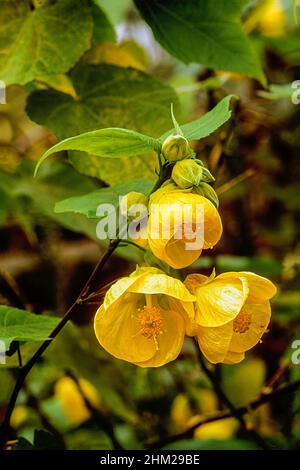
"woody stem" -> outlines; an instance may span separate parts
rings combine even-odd
[[[271,450],[269,446],[265,441],[256,431],[252,429],[248,429],[247,424],[244,418],[243,413],[237,408],[235,406],[227,396],[223,390],[219,382],[213,373],[207,365],[203,356],[200,350],[196,339],[194,339],[197,357],[201,368],[210,381],[213,387],[216,394],[221,402],[228,408],[232,415],[240,424],[244,432],[264,450]]]
[[[55,338],[58,335],[65,325],[71,318],[75,310],[88,294],[90,290],[92,283],[97,275],[101,272],[107,262],[119,244],[120,240],[117,239],[110,242],[109,246],[103,256],[101,257],[77,298],[64,315],[58,324],[54,329],[50,335],[50,339],[43,342],[42,344],[26,364],[26,365],[21,368],[7,407],[3,421],[0,427],[0,448],[5,446],[6,439],[9,428],[11,416],[15,406],[18,395],[23,386],[27,376],[33,367]]]

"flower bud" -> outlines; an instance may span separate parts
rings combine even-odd
[[[120,211],[122,215],[127,215],[128,212],[132,206],[139,204],[143,205],[147,207],[148,203],[148,199],[146,195],[143,194],[138,192],[134,191],[130,192],[124,196],[122,198],[120,202]]]
[[[215,179],[207,168],[203,166],[202,169],[202,173],[201,182],[211,183],[211,182],[215,181]]]
[[[189,145],[188,141],[182,135],[179,134],[175,135],[171,135],[167,137],[163,143],[162,148],[162,154],[164,158],[170,162],[175,162],[192,156],[193,152]]]
[[[176,163],[172,171],[172,178],[179,188],[186,189],[194,186],[198,186],[201,182],[204,168],[199,164],[198,164],[196,160],[190,159],[186,159]]]
[[[217,209],[219,205],[219,203],[218,197],[214,189],[208,184],[204,182],[201,182],[195,189],[197,193],[198,194],[203,196],[209,200],[214,204]]]

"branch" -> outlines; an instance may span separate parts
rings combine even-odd
[[[188,438],[192,438],[194,432],[197,428],[206,424],[230,418],[232,418],[232,414],[231,411],[223,411],[208,417],[200,419],[195,423],[184,431],[180,433],[172,435],[160,440],[158,440],[150,444],[148,447],[152,449],[159,449],[163,447],[168,444],[184,439]],[[281,396],[295,392],[300,386],[300,380],[298,380],[279,388],[272,392],[268,393],[263,393],[256,399],[252,401],[247,405],[236,408],[237,413],[241,416],[245,415],[252,411],[254,411],[261,406],[272,401]]]
[[[50,336],[50,340],[45,340],[23,368],[21,368],[14,388],[6,409],[6,412],[2,423],[0,427],[0,448],[5,445],[6,437],[8,430],[9,430],[10,420],[19,393],[22,388],[26,378],[32,368],[62,329],[71,318],[78,305],[83,301],[90,291],[91,285],[97,274],[102,271],[106,263],[117,247],[121,239],[117,239],[110,242],[109,246],[104,254],[100,259],[94,269],[86,283],[75,301],[66,312],[56,327],[55,327]]]
[[[230,411],[230,415],[234,417],[240,424],[244,432],[264,450],[270,450],[269,446],[264,440],[256,431],[252,429],[248,429],[247,424],[243,416],[227,396],[223,390],[219,382],[212,371],[208,368],[200,350],[197,342],[194,338],[194,343],[196,347],[196,350],[199,363],[202,369],[212,384],[215,392],[220,400]]]

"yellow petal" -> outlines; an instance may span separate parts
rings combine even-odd
[[[207,199],[202,196],[186,191],[178,191],[172,190],[168,191],[162,188],[150,200],[150,214],[148,228],[148,238],[149,246],[152,251],[158,258],[163,260],[173,267],[179,269],[187,266],[191,264],[200,256],[202,248],[212,248],[219,240],[222,233],[222,223],[218,212],[214,205]],[[194,231],[197,226],[197,234],[196,239],[190,241],[180,238],[177,234],[185,233],[184,222]],[[203,221],[198,219],[198,211],[200,205],[200,211],[203,215]],[[201,229],[204,231],[200,240]]]
[[[157,339],[158,345],[158,349],[153,357],[146,361],[135,362],[135,364],[141,367],[159,367],[168,363],[176,359],[181,351],[184,339],[185,329],[185,324],[181,315],[174,311],[165,311],[163,316],[164,320],[164,331]]]
[[[180,313],[182,317],[185,321],[185,331],[186,335],[191,336],[195,336],[198,330],[198,326],[195,322],[195,311],[193,302],[188,302],[180,301],[171,297],[168,297],[169,308],[174,311]]]
[[[211,248],[218,243],[221,237],[223,230],[222,222],[218,211],[212,203],[208,199],[204,198],[205,199],[204,212],[204,249]]]
[[[244,277],[248,280],[249,288],[249,296],[247,302],[255,303],[259,303],[265,300],[269,300],[276,294],[277,290],[276,286],[272,282],[266,278],[255,274],[250,272],[240,272],[239,274]]]
[[[222,362],[225,364],[236,364],[241,362],[245,358],[245,354],[244,353],[240,353],[229,351]]]
[[[218,327],[199,327],[198,332],[197,338],[199,346],[202,352],[207,359],[212,363],[218,363],[223,361],[227,354],[233,333],[232,322],[228,323]]]
[[[185,285],[192,294],[195,294],[197,288],[201,286],[201,284],[202,284],[213,281],[215,278],[215,269],[214,269],[209,277],[201,274],[196,273],[188,275],[185,279],[184,283]]]
[[[97,339],[104,349],[115,357],[131,362],[146,361],[155,355],[156,351],[156,347],[154,341],[148,339],[141,334],[141,327],[138,318],[138,307],[139,295],[132,294],[118,302],[116,302],[106,310],[103,305],[98,309],[95,319],[94,326]]]
[[[146,294],[164,294],[186,302],[191,302],[195,301],[195,297],[191,294],[181,281],[162,273],[152,274],[141,276],[137,279],[135,283],[128,288],[128,292],[132,292]]]
[[[162,258],[165,262],[175,269],[181,269],[185,267],[190,266],[193,262],[197,260],[201,254],[202,250],[200,249],[194,250],[188,250],[186,247],[187,243],[185,240],[177,239],[175,240],[173,236],[168,242],[165,247],[165,251],[162,256]]]
[[[239,425],[235,418],[229,418],[231,419],[222,420],[209,423],[200,426],[195,430],[194,434],[194,438],[199,439],[208,439],[223,440],[228,439],[233,436],[233,435],[237,430]],[[192,422],[188,423],[192,425]]]
[[[122,278],[117,281],[110,287],[105,296],[104,303],[104,308],[107,309],[123,296],[123,295],[127,290],[129,287],[135,283],[137,279],[132,277],[125,277],[123,278]]]
[[[270,320],[271,315],[270,302],[266,301],[261,304],[245,304],[240,313],[233,322],[233,334],[230,346],[230,351],[241,353],[250,349],[257,344],[266,330]]]
[[[196,322],[201,326],[210,327],[214,327],[222,325],[234,319],[240,311],[247,297],[248,293],[247,281],[244,279],[234,278],[222,279],[220,275],[211,282],[202,284],[196,290]]]
[[[142,277],[147,275],[161,273],[160,269],[149,267],[138,267],[130,276],[124,277],[115,282],[109,289],[105,295],[104,304],[105,309],[108,309],[111,305],[122,297],[130,287]]]

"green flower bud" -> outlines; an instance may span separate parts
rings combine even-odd
[[[202,182],[193,190],[197,193],[209,199],[218,209],[219,203],[218,197],[215,191],[208,183]]]
[[[215,181],[215,179],[210,172],[206,167],[202,167],[202,173],[201,182],[205,182],[208,183]]]
[[[162,145],[162,154],[164,158],[170,162],[175,162],[192,156],[193,152],[189,145],[187,140],[181,134],[174,135],[168,136],[165,140]]]
[[[134,191],[130,192],[124,196],[122,198],[120,202],[120,211],[122,215],[127,215],[128,211],[133,206],[137,204],[141,204],[146,206],[146,208],[148,204],[148,200],[147,196],[142,193],[141,193]]]
[[[172,178],[178,187],[185,189],[189,188],[193,186],[197,186],[201,183],[204,168],[193,159],[186,159],[176,163],[172,171]]]

